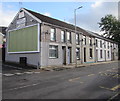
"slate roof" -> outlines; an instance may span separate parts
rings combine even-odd
[[[52,18],[41,14],[27,9],[26,8],[22,8],[26,10],[33,15],[39,19],[43,22],[45,22],[51,24],[56,25],[70,29],[75,30],[75,26],[71,24],[69,24],[65,22]],[[81,32],[85,35],[99,38],[107,41],[114,42],[114,41],[111,40],[101,36],[99,34],[86,30],[79,27],[76,27],[76,30],[79,32]],[[116,43],[117,42],[115,42],[115,43]]]
[[[110,39],[108,39],[96,33],[86,30],[86,31],[97,38],[102,39],[106,41],[113,42],[114,43],[118,43]]]
[[[33,15],[42,21],[48,23],[55,25],[56,25],[70,29],[75,30],[75,26],[71,24],[69,24],[65,22],[52,18],[41,14],[27,9],[25,8],[23,8]],[[76,30],[80,32],[83,32],[84,35],[93,36],[88,33],[83,29],[79,27],[76,27]]]

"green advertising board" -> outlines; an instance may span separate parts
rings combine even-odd
[[[8,43],[8,51],[9,53],[13,53],[28,52],[37,52],[38,50],[38,26],[36,25],[34,26],[28,27],[12,31],[9,32]]]

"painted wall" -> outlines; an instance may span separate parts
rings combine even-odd
[[[82,50],[81,46],[82,42],[83,41],[80,41],[80,44],[78,45],[76,45],[76,36],[74,32],[70,30],[63,28],[53,27],[54,25],[49,26],[47,25],[42,25],[41,28],[41,66],[48,66],[59,65],[63,65],[63,60],[62,47],[63,45],[66,49],[66,65],[69,65],[68,54],[69,56],[68,51],[69,51],[68,48],[71,48],[71,63],[69,64],[74,64],[75,66],[76,62],[76,47],[80,49],[80,60],[77,60],[77,64],[81,64],[81,63],[83,60],[82,53],[83,55]],[[57,45],[58,47],[58,58],[54,58],[54,59],[49,58],[49,45]],[[64,30],[66,34],[67,30],[69,32],[71,32],[71,43],[66,42],[64,43],[61,42],[61,31]],[[50,39],[50,30],[51,28],[55,28],[56,30],[56,40],[55,42],[51,42]],[[93,58],[91,59],[87,58],[87,61],[90,62],[94,62],[94,46],[90,47],[93,49]],[[80,39],[81,40],[82,40],[82,36],[80,31],[79,33]],[[93,40],[92,42],[94,43],[94,38],[91,40]],[[45,34],[45,32],[48,32],[48,34]]]
[[[48,66],[59,66],[63,65],[63,58],[62,51],[62,47],[63,45],[66,49],[66,65],[69,65],[68,58],[68,47],[72,48],[71,49],[71,63],[69,64],[75,64],[76,62],[76,47],[79,48],[80,48],[80,60],[77,60],[77,64],[79,64],[84,63],[84,48],[86,48],[86,61],[85,63],[91,63],[95,62],[96,58],[96,49],[98,50],[98,61],[105,61],[105,49],[106,51],[106,61],[112,60],[111,59],[111,50],[110,45],[108,50],[107,48],[107,42],[106,45],[106,49],[104,48],[104,44],[102,48],[100,48],[100,40],[102,39],[98,39],[98,45],[97,49],[95,45],[94,46],[95,40],[94,36],[93,38],[92,36],[92,46],[89,45],[89,36],[86,36],[86,45],[83,45],[83,43],[81,40],[80,45],[76,45],[76,36],[74,32],[69,29],[63,28],[61,28],[57,26],[47,24],[43,24],[43,22],[40,27],[40,45],[39,44],[40,53],[18,53],[10,54],[6,52],[6,61],[13,62],[19,62],[19,58],[22,57],[27,57],[27,63],[30,64],[38,66],[38,62],[41,67]],[[66,32],[71,32],[72,43],[66,43],[68,42],[62,43],[61,40],[61,30],[64,30]],[[54,59],[49,58],[49,45],[57,45],[58,47],[58,58],[54,58]],[[25,13],[25,16],[27,21],[26,26],[35,24],[39,23],[37,21],[33,20],[33,18],[29,16],[29,15]],[[51,42],[50,39],[50,29],[53,28],[51,27],[56,28],[56,40],[55,42]],[[8,31],[11,30],[16,29],[16,22],[18,18],[18,15],[14,20],[10,27]],[[100,58],[100,50],[103,50],[103,58]],[[90,58],[90,53],[89,49],[91,48],[92,50],[92,58]],[[83,38],[83,35],[80,35],[80,40],[84,39]],[[108,58],[107,53],[109,50],[109,54],[110,58]],[[117,48],[113,51],[116,52],[117,52]],[[102,44],[104,41],[105,40],[102,40]],[[114,57],[117,58],[117,57],[118,56]],[[8,33],[7,36],[8,38]],[[83,32],[82,34],[84,34]]]
[[[87,36],[86,37],[86,45],[82,44],[82,51],[81,55],[83,56],[83,62],[86,63],[94,63],[95,61],[95,53],[94,55],[95,51],[95,44],[94,46],[95,40],[93,36],[92,39],[92,46],[89,45],[89,38],[91,37]],[[86,48],[86,62],[84,62],[84,48]],[[92,49],[92,58],[90,58],[90,49]],[[83,36],[82,35],[82,37],[83,37]]]
[[[109,41],[109,48],[108,45],[108,41],[102,40],[103,39],[94,38],[98,40],[98,47],[96,47],[96,49],[98,52],[98,59],[96,60],[101,61],[110,61],[111,59],[111,43]],[[102,41],[102,48],[100,46],[100,41]],[[100,51],[102,50],[102,59],[101,56],[101,52]],[[109,58],[108,55],[108,50],[109,52]],[[106,46],[106,47],[105,48],[105,46]]]
[[[9,53],[7,52],[8,48],[6,50],[6,62],[14,62],[19,63],[20,60],[18,59],[21,57],[27,57],[27,62],[29,65],[33,65],[37,66],[39,61],[39,65],[40,63],[40,53],[36,52],[38,53]],[[25,17],[27,21],[26,26],[33,25],[33,24],[37,24],[39,22],[35,21],[30,21],[34,18],[30,17],[27,13],[25,13]],[[9,31],[10,30],[16,29],[16,22],[18,18],[18,16],[16,16],[16,20],[15,18],[8,30]],[[8,39],[8,33],[7,31],[7,36],[6,34],[7,39]],[[7,44],[8,42],[9,41],[7,40]],[[40,50],[40,45],[39,48]]]

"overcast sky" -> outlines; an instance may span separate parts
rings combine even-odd
[[[100,33],[100,31],[99,27],[98,22],[100,22],[101,17],[103,17],[108,14],[111,14],[117,17],[118,17],[118,2],[103,2],[103,0],[88,2],[22,2],[22,4],[19,4],[19,2],[6,2],[0,3],[0,18],[1,16],[2,20],[0,20],[0,26],[8,26],[15,16],[21,7],[23,7],[40,13],[54,18],[65,22],[74,24],[74,9],[80,6],[83,6],[83,8],[77,10],[76,15],[77,13],[77,19],[76,17],[77,22],[77,26],[91,31]]]

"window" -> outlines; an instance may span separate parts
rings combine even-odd
[[[56,40],[55,29],[53,28],[52,27],[50,35],[50,39],[51,41],[55,41]]]
[[[102,48],[102,40],[100,40],[100,48]]]
[[[52,58],[58,58],[58,46],[50,45],[49,48],[49,57]]]
[[[111,42],[111,48],[113,48],[113,44]]]
[[[90,49],[90,58],[94,57],[92,55],[92,49]]]
[[[76,44],[79,44],[79,34],[76,34]]]
[[[104,40],[104,48],[106,48],[106,42]]]
[[[83,36],[83,44],[86,45],[86,36]]]
[[[96,38],[96,47],[98,47],[98,40]]]
[[[110,57],[109,52],[108,50],[108,59]]]
[[[89,45],[92,46],[92,38],[89,38]]]
[[[109,48],[109,41],[108,43],[108,50]]]
[[[100,58],[103,58],[102,50],[100,50]]]
[[[67,42],[71,42],[71,33],[69,32],[67,32]]]
[[[78,61],[80,58],[80,48],[76,48],[76,57]]]
[[[61,31],[61,42],[65,42],[65,31]]]

